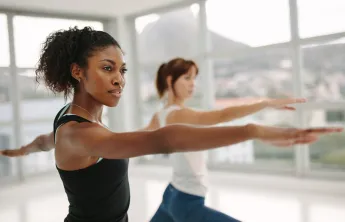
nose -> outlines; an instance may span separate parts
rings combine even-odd
[[[123,76],[121,75],[117,75],[112,81],[112,85],[117,86],[121,88],[123,88],[125,85],[125,80]]]
[[[193,88],[194,90],[195,86],[195,81],[191,81],[191,88]]]

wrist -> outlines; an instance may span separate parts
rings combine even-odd
[[[21,156],[25,156],[29,154],[30,153],[27,146],[24,146],[20,148],[20,154]]]
[[[258,139],[260,137],[259,126],[256,124],[248,124],[245,126],[247,131],[250,138],[251,139]]]

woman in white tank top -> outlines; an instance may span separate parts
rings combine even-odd
[[[195,62],[181,58],[176,58],[160,66],[156,78],[156,86],[160,98],[167,98],[165,106],[162,110],[154,115],[149,125],[146,129],[152,130],[170,124],[181,123],[197,125],[211,125],[229,121],[254,113],[268,107],[283,109],[294,109],[288,104],[304,102],[304,99],[263,99],[251,104],[235,107],[231,107],[215,111],[203,112],[195,111],[184,106],[185,101],[193,95],[195,84],[195,79],[198,73],[198,68]],[[206,207],[204,204],[204,200],[207,189],[207,167],[203,151],[196,152],[174,153],[170,155],[173,171],[171,182],[165,190],[162,203],[150,222],[161,222],[208,221],[239,221],[229,216]]]

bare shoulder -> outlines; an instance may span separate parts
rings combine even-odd
[[[56,136],[55,138],[57,147],[61,146],[66,147],[77,146],[81,146],[88,143],[93,142],[97,137],[102,136],[109,134],[112,132],[108,130],[102,126],[96,123],[90,122],[83,122],[79,123],[75,121],[71,121],[59,127],[56,132]]]
[[[188,121],[190,118],[194,118],[197,111],[194,110],[190,108],[184,107],[185,108],[178,109],[171,111],[167,117],[166,121],[170,124],[175,123],[181,123],[190,122]]]

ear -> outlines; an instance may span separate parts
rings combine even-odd
[[[75,64],[77,63],[72,63],[70,67],[72,77],[78,81],[79,82],[80,82],[83,76],[82,74],[82,70],[79,65]]]
[[[173,76],[169,75],[166,80],[167,82],[168,89],[169,88],[171,88],[172,84],[172,77]]]

